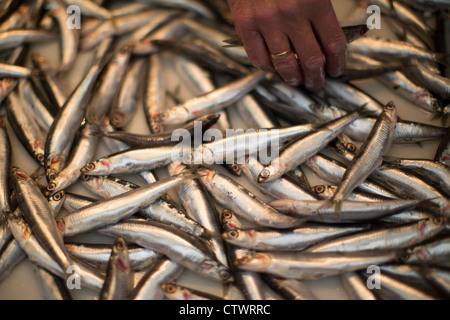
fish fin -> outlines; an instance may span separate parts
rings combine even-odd
[[[241,40],[236,36],[228,39],[223,40],[223,42],[226,44],[221,46],[223,47],[236,47],[243,46],[243,44]]]

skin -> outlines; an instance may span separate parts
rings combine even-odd
[[[339,24],[330,0],[285,0],[281,1],[269,0],[228,0],[235,24],[236,31],[246,50],[252,64],[261,69],[268,72],[277,72],[289,84],[294,86],[303,85],[311,91],[319,91],[325,80],[325,72],[332,77],[339,77],[345,71],[347,45],[345,36]],[[279,54],[291,48],[298,56],[298,62],[294,54],[279,60],[272,60],[269,54]]]

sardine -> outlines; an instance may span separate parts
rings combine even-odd
[[[99,296],[99,300],[123,300],[127,299],[133,286],[129,255],[128,252],[128,248],[124,240],[119,236],[114,243],[108,264],[105,281]]]
[[[165,254],[168,258],[201,275],[214,280],[225,282],[232,282],[233,279],[229,270],[214,259],[209,248],[202,242],[186,233],[183,232],[176,228],[165,225],[158,222],[123,221],[116,224],[105,227],[99,230],[103,234],[114,236],[121,236],[128,242],[138,244],[151,250]]]

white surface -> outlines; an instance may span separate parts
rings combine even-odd
[[[39,285],[30,262],[25,260],[16,267],[7,279],[0,283],[0,299],[24,300],[29,299],[42,299]],[[384,103],[394,99],[399,111],[399,116],[406,120],[413,120],[436,125],[440,125],[439,120],[431,120],[426,113],[411,105],[405,100],[399,97],[374,80],[365,80],[356,82],[362,88]],[[346,299],[347,296],[341,285],[339,278],[333,277],[314,281],[305,281],[320,299]],[[425,142],[421,146],[413,145],[396,146],[391,150],[390,155],[406,157],[415,157],[420,156],[430,158],[434,156],[439,141]],[[31,174],[38,166],[33,162],[12,132],[11,128],[7,127],[13,148],[13,164],[19,166]],[[222,285],[199,277],[191,272],[186,271],[178,281],[183,284],[191,284],[203,287],[212,293],[221,295],[222,291]],[[65,77],[68,88],[74,88],[88,65],[90,53],[79,55],[76,68]],[[138,106],[138,110],[131,122],[126,129],[131,132],[140,133],[149,133],[141,105]],[[337,0],[333,2],[340,21],[344,21],[356,11],[351,7],[352,1]],[[56,45],[47,45],[38,49],[47,57],[53,57],[56,64],[58,60],[58,50]],[[75,299],[97,299],[97,294],[89,290],[75,290],[71,293]],[[231,107],[232,123],[233,127],[246,129],[245,125],[233,106]],[[83,186],[76,185],[71,187],[69,191],[92,196]],[[371,31],[370,36],[378,34],[383,35],[391,35],[384,23],[381,30]],[[108,154],[107,149],[101,143],[94,159]],[[247,182],[245,178],[237,179],[258,195],[262,196],[258,190]],[[167,82],[169,89],[175,89],[179,83],[173,78]],[[366,16],[363,11],[360,21],[353,21],[350,23],[365,22]],[[311,180],[312,185],[319,181]]]

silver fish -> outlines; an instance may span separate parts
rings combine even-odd
[[[280,177],[285,173],[293,170],[300,165],[316,154],[330,142],[337,137],[337,135],[343,131],[345,127],[360,116],[360,114],[354,111],[353,113],[324,124],[315,131],[311,133],[296,139],[281,150],[278,157],[271,161],[271,164],[262,169],[259,175],[258,180],[259,183],[266,183],[274,180]]]
[[[122,128],[126,126],[135,112],[137,107],[140,91],[140,85],[142,82],[142,76],[145,69],[146,59],[141,58],[137,60],[132,61],[125,75],[117,97],[110,111],[109,117],[111,125],[116,128]]]
[[[205,243],[201,242],[197,239],[173,227],[156,222],[142,221],[123,221],[116,224],[105,227],[99,230],[103,234],[114,236],[122,236],[127,242],[139,244],[144,247],[164,254],[172,260],[197,273],[208,278],[225,282],[229,282],[233,281],[232,275],[227,268],[215,260],[209,248],[206,247]]]
[[[86,107],[97,78],[102,68],[98,65],[94,63],[80,82],[59,112],[51,126],[46,139],[45,148],[45,163],[47,179],[50,181],[56,178],[56,176],[64,167],[76,134],[81,125]]]
[[[170,190],[185,180],[194,178],[193,174],[188,172],[160,180],[152,184],[147,185],[89,205],[59,219],[58,224],[65,237],[71,236],[76,234],[88,232],[102,227],[109,224],[117,222],[130,216],[154,202]],[[105,207],[111,208],[105,211]]]
[[[183,266],[163,256],[152,265],[146,272],[142,279],[137,284],[132,292],[130,299],[135,300],[162,300],[164,296],[161,286],[161,284],[175,281],[181,274],[184,270]]]
[[[360,251],[358,252],[345,253],[335,252],[322,252],[318,253],[302,252],[251,252],[239,258],[236,262],[237,267],[246,270],[257,272],[261,272],[290,279],[307,280],[315,280],[352,271],[362,270],[371,265],[380,265],[395,260],[399,254],[394,251],[373,252]]]
[[[10,227],[15,239],[26,253],[31,262],[49,271],[63,279],[67,278],[67,270],[61,268],[57,263],[42,246],[40,242],[35,237],[26,222],[15,213],[10,213],[7,216]],[[89,267],[72,257],[72,261],[74,264],[74,270],[78,272],[82,286],[85,286],[94,290],[100,290],[104,282],[104,276],[96,270]]]
[[[207,189],[218,203],[236,214],[258,225],[276,228],[291,228],[303,224],[303,221],[280,213],[259,198],[227,176],[215,171],[207,169],[199,169],[199,173],[202,175],[200,179]]]
[[[128,252],[128,248],[124,240],[120,237],[118,237],[113,245],[106,273],[106,278],[99,296],[99,300],[123,300],[127,299],[131,290],[133,285],[132,281],[131,272],[130,261]]]
[[[294,279],[287,279],[280,277],[274,276],[267,274],[263,274],[262,276],[265,282],[274,290],[286,299],[289,300],[320,300],[314,293],[311,289],[301,281]]]
[[[95,151],[97,146],[98,138],[95,134],[96,128],[87,123],[82,127],[80,129],[80,137],[73,148],[65,166],[57,175],[55,179],[51,180],[47,186],[47,191],[50,195],[67,188],[76,182],[82,174],[81,169],[92,160]]]
[[[397,119],[397,111],[393,102],[389,102],[385,107],[384,111],[381,113],[371,131],[368,138],[363,144],[349,165],[343,176],[336,192],[330,200],[334,202],[339,202],[345,200],[348,195],[359,185],[377,168],[381,165],[383,156],[388,152],[391,146]]]
[[[346,292],[351,300],[377,300],[377,298],[374,294],[372,290],[368,289],[367,284],[364,280],[363,277],[356,272],[350,272],[346,273],[342,273],[340,277]]]
[[[101,244],[97,243],[93,244],[87,243],[73,243],[66,242],[65,246],[70,253],[75,257],[92,265],[102,270],[106,271],[107,266],[111,255],[112,249],[111,244]],[[130,263],[130,268],[134,271],[139,271],[148,269],[161,255],[153,251],[134,245],[127,245]]]
[[[440,218],[436,219],[421,221],[403,226],[384,228],[360,232],[353,235],[344,236],[317,244],[308,248],[307,252],[349,252],[373,250],[383,250],[388,248],[393,250],[402,249],[416,245],[442,232],[445,228],[444,224],[446,223],[445,219]]]
[[[47,200],[41,192],[35,181],[30,178],[24,171],[17,167],[12,167],[10,171],[10,177],[19,206],[26,220],[29,224],[32,231],[43,245],[51,254],[63,270],[67,270],[71,264],[71,258],[64,246],[62,235],[58,227],[54,218],[54,214]]]
[[[227,242],[236,246],[258,251],[301,251],[314,244],[325,240],[351,233],[355,233],[364,229],[363,227],[338,227],[315,225],[311,224],[299,228],[284,230],[258,229],[236,229],[223,233],[222,236]]]
[[[86,122],[96,125],[100,125],[103,123],[103,119],[108,113],[111,107],[113,100],[117,93],[118,88],[128,66],[131,54],[132,46],[130,45],[124,45],[114,56],[105,68],[104,73],[99,80],[94,91],[93,96],[86,108]]]
[[[187,101],[164,112],[154,116],[155,121],[164,124],[172,125],[181,124],[200,116],[218,111],[231,105],[239,100],[248,93],[255,88],[256,85],[266,77],[266,73],[261,71],[255,71],[249,75],[238,79],[226,85],[206,94],[192,98]]]
[[[34,269],[40,284],[42,291],[43,299],[48,300],[73,300],[69,290],[62,280],[58,277],[54,275],[50,272],[38,266],[34,265]]]
[[[208,231],[203,226],[193,219],[187,216],[186,213],[182,211],[167,201],[162,199],[158,199],[140,210],[138,214],[146,218],[162,222],[176,227],[195,236],[208,236]],[[140,186],[122,179],[109,177],[93,177],[88,180],[84,179],[81,183],[89,190],[105,199],[122,194],[129,191],[138,189]],[[153,181],[145,181],[149,184],[156,183],[157,179]],[[148,172],[146,179],[148,180]]]
[[[341,201],[338,207],[329,206],[329,200],[314,201],[302,200],[295,200],[283,199],[270,202],[270,205],[282,212],[300,218],[307,219],[312,222],[338,223],[347,222],[358,222],[369,221],[381,218],[398,213],[403,211],[410,210],[418,206],[422,203],[420,200],[403,200],[399,199],[394,200],[364,201]]]

